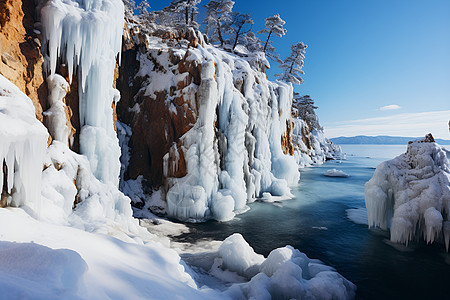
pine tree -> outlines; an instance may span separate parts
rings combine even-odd
[[[149,14],[148,9],[150,8],[150,4],[146,1],[148,0],[143,0],[137,7],[138,11],[139,9],[139,14],[143,15],[141,16],[144,17],[148,17]]]
[[[201,0],[173,0],[170,5],[162,10],[163,14],[160,15],[160,23],[171,26],[175,26],[179,25],[192,27],[197,28],[199,26],[195,19],[198,13],[198,9],[197,7]]]
[[[123,0],[124,6],[125,17],[129,19],[132,19],[134,15],[134,11],[136,8],[136,4],[134,0]]]
[[[234,2],[230,0],[211,0],[208,4],[204,6],[207,10],[206,15],[207,13],[204,23],[206,23],[206,31],[207,35],[210,32],[209,38],[211,42],[220,42],[220,46],[223,46],[225,42],[225,35],[230,32],[231,14]]]
[[[305,121],[308,126],[312,129],[322,130],[322,127],[320,126],[318,118],[315,111],[318,107],[316,107],[313,99],[311,99],[310,95],[306,95],[302,96],[298,93],[294,92],[293,107],[297,110],[299,118]]]
[[[246,40],[245,37],[247,33],[251,32],[251,28],[254,22],[250,16],[250,14],[243,14],[236,12],[231,12],[231,19],[230,28],[231,36],[227,41],[230,46],[231,44],[231,50],[235,51],[234,50],[239,43],[245,44]]]
[[[266,55],[268,57],[276,61],[281,63],[279,56],[276,52],[275,48],[270,40],[271,36],[274,35],[278,37],[283,37],[286,33],[286,29],[283,28],[283,26],[286,22],[282,20],[279,14],[269,17],[265,19],[265,24],[266,28],[259,31],[258,30],[258,34],[262,34],[267,33],[267,38],[264,44],[263,51]]]
[[[291,46],[291,55],[284,60],[280,67],[283,71],[283,73],[274,75],[279,78],[283,81],[294,84],[301,84],[304,82],[300,75],[305,73],[302,70],[304,62],[303,61],[305,57],[305,49],[308,47],[302,42],[300,42]]]

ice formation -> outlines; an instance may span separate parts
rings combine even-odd
[[[69,143],[69,139],[72,138],[71,130],[68,125],[68,122],[66,112],[66,106],[63,100],[69,90],[69,85],[65,79],[61,76],[57,74],[53,74],[47,77],[47,81],[49,92],[48,100],[50,107],[47,111],[44,112],[46,126],[49,130],[50,134],[53,139],[65,143],[67,146]]]
[[[31,100],[24,94],[13,84],[0,74],[0,161],[1,165],[0,176],[0,182],[2,185],[2,190],[0,206],[19,206],[26,205],[33,206],[38,215],[40,212],[41,171],[47,144],[48,134],[47,129],[35,118],[35,110]]]
[[[333,177],[349,177],[349,175],[343,171],[342,170],[332,169],[328,169],[324,174],[324,176]]]
[[[448,250],[450,234],[449,222],[450,210],[450,152],[427,138],[409,143],[407,152],[389,161],[384,162],[377,167],[372,178],[365,186],[365,198],[368,215],[369,227],[377,226],[383,229],[390,227],[391,241],[406,244],[410,241],[422,238],[428,243],[444,239]]]
[[[188,255],[190,262],[208,272],[210,276],[226,283],[229,287],[223,292],[233,299],[351,299],[355,297],[356,286],[340,275],[332,268],[323,264],[318,260],[308,258],[305,254],[289,246],[282,247],[271,251],[267,258],[255,252],[240,234],[233,234],[224,240],[217,252],[210,252]]]
[[[118,91],[113,88],[114,72],[116,64],[116,56],[120,54],[121,47],[124,13],[123,3],[119,0],[49,0],[40,11],[43,34],[43,50],[47,72],[52,77],[56,72],[60,63],[67,64],[70,81],[74,73],[78,69],[79,91],[80,131],[80,151],[88,157],[92,170],[98,179],[118,185],[120,168],[120,150],[114,129],[112,103],[120,98]]]

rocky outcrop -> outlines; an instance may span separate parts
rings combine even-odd
[[[32,100],[36,110],[36,115],[39,120],[43,120],[42,113],[46,106],[47,100],[47,87],[43,75],[43,60],[40,48],[40,32],[34,29],[34,24],[37,20],[35,11],[36,7],[33,0],[1,0],[0,5],[0,73],[17,86]]]
[[[139,175],[143,175],[148,188],[158,188],[164,184],[163,158],[169,152],[169,177],[182,177],[186,175],[186,163],[179,138],[191,129],[197,120],[198,110],[198,105],[195,100],[195,90],[188,87],[192,84],[200,85],[200,78],[201,66],[194,61],[188,61],[189,51],[182,57],[175,49],[170,48],[162,49],[148,49],[147,40],[142,32],[136,28],[130,29],[125,25],[121,66],[116,84],[121,93],[121,99],[117,105],[119,120],[132,125],[133,134],[130,141],[131,149],[129,165],[124,180],[136,179]],[[153,93],[147,93],[144,82],[152,80],[150,78],[155,71],[170,73],[174,76],[184,74],[180,80],[171,84],[168,89],[157,90]],[[146,70],[140,63],[141,59],[153,65]],[[168,98],[173,100],[169,103]],[[176,91],[185,91],[180,93]]]

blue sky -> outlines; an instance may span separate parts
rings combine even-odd
[[[273,38],[274,44],[283,58],[290,54],[290,45],[302,41],[308,45],[304,69],[304,84],[294,87],[299,93],[311,95],[319,107],[317,112],[328,136],[365,134],[370,135],[380,134],[410,136],[421,136],[430,131],[437,137],[450,139],[447,122],[450,118],[450,0],[293,0],[289,1],[249,0],[237,0],[233,10],[251,14],[255,22],[254,32],[264,27],[264,18],[278,13],[286,22],[287,35],[282,38]],[[161,9],[171,1],[149,1],[153,9]],[[270,79],[278,71],[275,62],[268,74]],[[202,6],[209,1],[203,0]]]

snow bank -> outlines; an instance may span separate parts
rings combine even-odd
[[[365,186],[365,198],[368,215],[369,227],[377,226],[386,229],[390,226],[391,241],[401,243],[407,243],[412,240],[424,239],[428,244],[437,240],[441,241],[445,238],[447,249],[450,236],[449,226],[450,206],[450,164],[449,160],[450,154],[447,150],[435,143],[424,140],[418,140],[409,144],[405,153],[389,161],[384,162],[377,167],[372,178]]]
[[[324,176],[333,177],[349,177],[349,175],[343,171],[342,170],[332,169],[328,169],[324,174]]]
[[[120,96],[117,90],[113,89],[114,71],[116,64],[116,56],[120,54],[121,48],[124,13],[124,8],[121,0],[88,0],[84,1],[74,0],[49,0],[41,10],[41,16],[44,60],[47,72],[50,76],[54,75],[60,63],[67,64],[70,80],[72,80],[74,71],[78,70],[79,87],[80,135],[80,151],[88,157],[92,170],[98,179],[118,185],[120,168],[120,150],[114,129],[112,103],[119,100]],[[54,94],[59,87],[50,81],[50,95]]]
[[[126,243],[107,235],[90,233],[74,228],[41,222],[32,218],[21,209],[0,209],[0,235],[3,239],[0,243],[0,298],[5,299],[30,298],[37,299],[230,299],[216,291],[206,288],[200,290],[185,269],[178,254],[156,242],[145,243],[137,241],[133,243]]]
[[[16,206],[28,205],[33,206],[38,215],[41,211],[40,206],[41,172],[47,144],[48,134],[47,129],[35,118],[35,110],[31,100],[24,94],[13,84],[0,74],[0,182],[3,186],[0,203],[4,202],[3,206],[7,205]],[[6,184],[4,187],[4,170],[4,166],[6,166]]]

